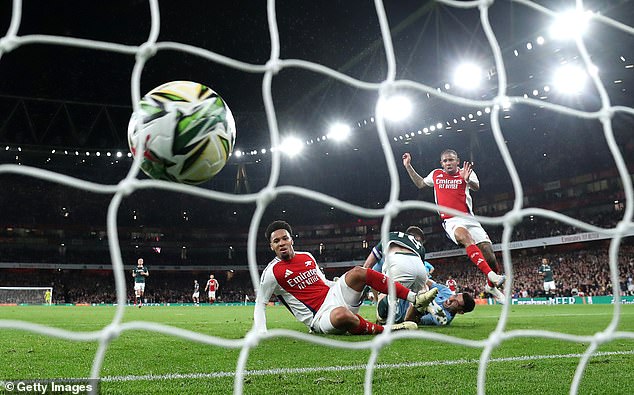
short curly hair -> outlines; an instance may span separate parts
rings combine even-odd
[[[463,294],[464,307],[463,312],[466,313],[473,311],[475,307],[475,301],[472,296],[468,293],[463,291],[462,296]]]
[[[264,234],[267,240],[267,241],[271,242],[270,241],[271,234],[277,230],[283,229],[288,231],[289,234],[292,235],[292,229],[290,225],[285,221],[281,220],[276,220],[269,224],[266,229]]]

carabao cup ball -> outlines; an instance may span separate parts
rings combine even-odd
[[[143,139],[145,143],[141,168],[151,178],[195,185],[203,183],[215,176],[225,165],[232,152],[236,137],[235,121],[229,108],[222,98],[213,90],[199,83],[188,81],[172,81],[164,84],[150,91],[140,100],[138,112],[132,114],[128,129],[128,141],[131,152],[136,155],[139,139]]]

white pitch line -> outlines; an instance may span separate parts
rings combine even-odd
[[[235,372],[194,373],[183,374],[147,375],[135,376],[131,375],[125,376],[108,376],[101,378],[101,382],[154,381],[180,379],[200,379],[230,377],[235,377]],[[368,365],[350,365],[346,366],[334,366],[303,368],[286,368],[259,370],[249,370],[245,371],[245,376],[260,376],[286,374],[299,374],[319,372],[334,372],[343,371],[366,370]],[[479,360],[458,359],[458,360],[433,361],[391,364],[377,364],[375,369],[394,369],[445,365],[478,364]],[[584,354],[565,354],[561,355],[545,355],[497,358],[489,360],[489,363],[520,361],[526,361],[546,359],[580,358]],[[634,355],[634,350],[628,351],[604,352],[595,353],[592,357],[597,357],[619,355]]]

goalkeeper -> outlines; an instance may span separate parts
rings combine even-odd
[[[52,296],[50,288],[45,291],[44,297],[46,306],[47,305],[51,305],[52,303]]]
[[[395,316],[395,323],[406,321],[412,321],[422,325],[437,325],[435,326],[449,325],[456,315],[471,312],[475,307],[475,302],[472,296],[466,292],[455,294],[446,286],[429,280],[427,285],[432,289],[437,289],[438,293],[434,300],[422,314],[410,306],[405,313],[401,313],[403,308],[397,301]],[[377,317],[378,321],[383,322],[387,318],[388,312],[388,302],[387,295],[381,295],[377,304]]]
[[[427,307],[427,311],[422,314],[415,309],[409,308],[405,317],[406,320],[410,320],[419,323],[419,325],[434,325],[438,326],[445,325],[449,325],[458,314],[464,314],[473,311],[475,307],[475,302],[472,296],[466,292],[455,294],[446,286],[441,284],[436,283],[430,280],[428,284],[432,288],[438,289],[438,293],[433,302]]]

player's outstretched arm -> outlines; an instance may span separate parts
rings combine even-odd
[[[403,164],[410,178],[415,185],[420,189],[421,189],[427,186],[424,182],[424,178],[417,173],[411,164],[411,155],[408,153],[404,153],[402,157]]]
[[[470,189],[476,191],[478,191],[480,187],[479,180],[472,167],[473,163],[465,161],[462,168],[460,170],[460,174],[463,179],[467,182]]]
[[[255,331],[259,333],[267,333],[266,316],[265,310],[266,308],[266,303],[261,300],[259,294],[257,295],[254,310],[254,323]]]
[[[370,252],[363,265],[364,268],[369,269],[367,268],[372,268],[378,261],[376,257],[373,252]]]
[[[272,272],[268,267],[263,273],[261,277],[259,289],[255,291],[257,292],[254,310],[254,326],[257,333],[264,333],[267,331],[266,318],[266,307],[272,295],[277,283]]]

